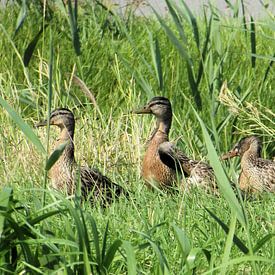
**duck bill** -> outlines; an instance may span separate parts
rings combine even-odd
[[[226,160],[237,156],[238,155],[238,151],[236,150],[232,150],[227,153],[221,156],[221,160]]]
[[[35,125],[36,128],[41,127],[47,126],[47,120],[46,120],[39,122],[36,124]]]
[[[150,109],[146,107],[143,107],[143,108],[131,111],[133,112],[131,113],[138,114],[151,114],[152,113]]]

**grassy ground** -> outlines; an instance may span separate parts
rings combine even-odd
[[[39,151],[32,140],[26,138],[30,131],[21,132],[23,126],[8,115],[9,106],[0,109],[0,179],[3,190],[0,195],[1,214],[0,219],[0,270],[7,273],[28,271],[34,273],[79,274],[90,273],[189,274],[193,272],[200,274],[234,274],[238,273],[273,274],[275,265],[274,220],[274,194],[264,194],[247,198],[239,204],[244,208],[244,223],[232,208],[232,201],[227,190],[218,197],[198,189],[192,190],[188,193],[177,185],[174,192],[153,192],[147,189],[140,177],[140,166],[146,140],[155,124],[151,117],[142,117],[131,114],[131,110],[143,104],[154,95],[164,95],[171,100],[174,112],[171,138],[192,158],[215,162],[216,155],[225,152],[242,136],[254,133],[264,140],[263,156],[271,159],[274,155],[274,105],[275,101],[274,84],[274,18],[253,22],[251,17],[244,26],[242,18],[221,18],[216,10],[209,11],[206,18],[194,19],[183,6],[174,10],[171,5],[169,19],[136,18],[130,15],[120,18],[109,13],[98,4],[79,7],[77,24],[81,53],[78,57],[77,35],[73,47],[70,29],[76,26],[69,19],[62,7],[52,6],[47,8],[48,18],[42,20],[40,7],[32,4],[26,18],[16,34],[16,15],[20,20],[20,7],[15,5],[1,12],[0,35],[1,39],[0,84],[0,95],[32,129],[46,149],[47,139],[46,130],[35,129],[31,126],[48,114],[50,92],[52,87],[51,107],[70,107],[78,118],[75,137],[76,157],[79,163],[97,167],[106,175],[129,190],[131,194],[129,199],[122,198],[106,209],[84,203],[80,206],[77,197],[71,200],[47,187],[43,189],[45,182],[44,168],[46,156]],[[72,79],[74,73],[84,82],[96,99],[97,109]],[[225,173],[236,183],[239,171],[239,160],[224,164]],[[32,53],[28,46],[43,26],[47,25]],[[50,129],[50,145],[57,135],[57,129]],[[227,80],[228,89],[221,92],[221,85]],[[194,108],[204,122],[202,126],[196,116]],[[212,143],[207,138],[202,127],[209,133]],[[31,57],[27,67],[23,65],[27,57]],[[209,150],[213,144],[217,152]],[[51,78],[49,65],[53,65]]]

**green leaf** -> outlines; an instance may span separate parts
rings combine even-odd
[[[115,254],[120,246],[122,245],[122,241],[117,239],[117,240],[114,241],[108,250],[104,258],[103,265],[103,267],[107,270],[108,270],[114,258]]]
[[[16,124],[25,135],[41,153],[46,154],[46,151],[43,146],[39,139],[33,131],[31,127],[26,123],[23,120],[8,103],[0,96],[0,103],[5,109]]]
[[[186,1],[182,1],[182,3],[184,6],[188,14],[188,15],[190,18],[193,31],[194,38],[198,49],[200,48],[200,44],[199,31],[197,22],[196,18],[191,11],[188,6],[185,2]]]
[[[65,142],[65,143],[60,144],[53,152],[50,156],[48,160],[47,161],[45,168],[46,171],[49,171],[52,167],[58,160],[62,154],[66,147],[68,143],[69,142]]]
[[[122,245],[126,253],[127,261],[127,268],[128,274],[137,274],[137,266],[136,259],[133,247],[129,241],[124,241]]]
[[[192,247],[191,246],[190,242],[187,236],[184,231],[177,226],[173,224],[172,223],[172,227],[174,231],[175,235],[180,247],[182,253],[183,259],[184,260],[186,259],[190,252]]]
[[[4,228],[5,222],[5,215],[1,214],[1,212],[5,212],[8,211],[8,207],[11,199],[12,199],[12,189],[7,187],[4,187],[2,191],[0,193],[0,211],[1,209],[0,216],[0,239],[1,239]]]
[[[24,66],[27,67],[30,61],[36,46],[38,42],[41,35],[47,27],[49,25],[42,25],[40,30],[39,31],[35,36],[31,42],[29,44],[26,49],[24,53],[23,62],[24,62]]]

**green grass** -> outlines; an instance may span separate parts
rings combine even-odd
[[[170,3],[170,18],[137,18],[132,15],[121,18],[104,10],[99,4],[79,6],[77,18],[73,5],[69,18],[63,8],[52,5],[46,8],[47,18],[43,20],[39,6],[31,3],[26,17],[15,35],[15,29],[24,10],[15,5],[0,11],[0,50],[1,54],[0,69],[0,124],[0,180],[1,184],[0,203],[0,273],[19,273],[25,270],[31,273],[80,274],[100,273],[117,274],[192,274],[233,274],[240,273],[273,274],[275,263],[274,194],[262,194],[240,200],[238,194],[233,193],[226,177],[237,183],[239,160],[223,163],[225,174],[217,158],[242,137],[254,133],[264,140],[263,156],[271,159],[274,155],[274,53],[274,17],[243,24],[243,18],[224,18],[213,9],[206,18],[194,18],[185,6],[176,8]],[[190,157],[210,161],[219,180],[221,197],[196,189],[186,193],[179,185],[173,193],[148,190],[140,177],[140,166],[145,144],[155,120],[148,116],[143,117],[131,114],[131,110],[143,104],[154,95],[165,95],[171,100],[174,113],[171,137]],[[46,117],[49,110],[57,107],[68,107],[73,110],[77,119],[75,135],[76,160],[94,166],[131,192],[128,199],[122,198],[106,209],[86,203],[80,205],[78,197],[67,199],[64,195],[50,189],[45,173],[48,156],[44,152],[53,150],[52,145],[57,135],[57,129],[34,129],[33,124]],[[71,77],[75,74],[82,80],[96,99],[96,106]],[[30,44],[45,25],[49,25],[40,34],[35,48]],[[220,90],[226,80],[229,89]]]

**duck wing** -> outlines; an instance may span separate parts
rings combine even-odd
[[[80,178],[78,173],[76,173],[76,181],[79,177],[81,180],[81,191],[82,195],[85,199],[89,199],[93,202],[98,200],[102,200],[103,204],[107,204],[111,203],[114,199],[119,197],[122,193],[127,194],[125,189],[119,185],[111,181],[108,177],[103,175],[101,172],[96,169],[84,166],[80,166],[78,170],[80,173]]]

